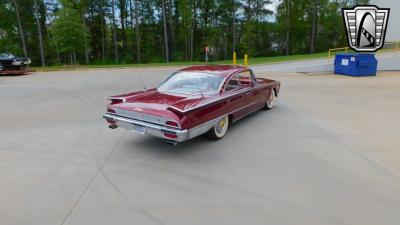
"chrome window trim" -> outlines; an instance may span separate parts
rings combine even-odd
[[[231,90],[226,90],[226,88],[228,84],[231,80],[234,77],[238,75],[238,73],[234,73],[230,76],[228,77],[230,78],[225,80],[227,81],[223,83],[225,84],[223,88],[222,90],[221,88],[222,92],[222,93],[232,91],[238,90],[243,87],[241,85],[240,83],[240,79],[239,81],[238,79],[239,87],[236,88]]]
[[[161,83],[156,87],[156,90],[161,93],[171,93],[181,95],[189,95],[193,96],[202,95],[214,95],[219,93],[221,87],[225,82],[226,79],[222,76],[219,74],[210,72],[194,71],[176,71],[170,75]],[[183,73],[184,72],[191,72],[207,74],[222,77],[220,78],[224,78],[223,79],[221,83],[216,92],[217,93],[211,94],[201,94],[203,93],[196,94],[178,93],[174,92],[160,91],[159,88],[162,85],[166,82],[173,76],[179,73]]]

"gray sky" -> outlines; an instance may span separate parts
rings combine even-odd
[[[281,0],[272,0],[273,3],[268,5],[267,8],[275,13],[276,11],[276,9],[280,1]]]

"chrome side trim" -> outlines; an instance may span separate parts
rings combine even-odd
[[[217,124],[225,115],[212,120],[205,123],[199,125],[195,127],[188,130],[188,139],[191,139],[198,136],[203,134],[207,132]]]
[[[263,108],[265,106],[260,106],[262,107],[256,108],[248,113],[234,119],[232,122],[235,122],[255,112]],[[231,114],[240,110],[241,109],[245,108],[243,107],[238,110],[236,110],[230,113]]]
[[[252,88],[251,87],[247,87],[245,88],[239,92],[234,93],[224,96],[223,97],[213,101],[205,103],[205,104],[200,105],[184,110],[182,110],[173,106],[169,106],[169,108],[174,108],[172,109],[176,110],[181,113],[186,113],[194,110],[205,106],[216,102],[225,100],[226,98],[233,97],[233,96],[242,94],[248,92],[246,91],[251,91]],[[258,89],[263,87],[265,86],[258,86],[260,87],[255,87]]]
[[[223,117],[228,116],[243,109],[250,106],[248,104],[247,106],[243,106],[231,112],[218,117],[205,123],[199,125],[195,127],[188,130],[188,139],[191,139],[198,136],[203,134],[207,132],[217,124]],[[254,112],[263,108],[263,106],[253,110],[247,114],[244,115],[232,121],[233,122],[235,122],[241,119],[242,118],[247,116]]]

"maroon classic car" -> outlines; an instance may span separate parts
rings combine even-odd
[[[147,90],[109,97],[110,103],[104,116],[111,129],[122,127],[143,134],[148,134],[166,139],[168,143],[174,144],[191,139],[207,132],[212,139],[219,139],[224,137],[231,123],[259,109],[272,109],[280,90],[280,82],[262,78],[256,78],[251,69],[242,66],[222,65],[208,66],[194,66],[182,69],[174,73],[156,88]]]

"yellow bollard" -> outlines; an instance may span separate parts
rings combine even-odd
[[[248,56],[249,55],[245,54],[244,59],[244,66],[248,67],[246,66],[248,66]]]
[[[236,52],[234,52],[233,55],[233,65],[236,65],[237,64],[236,57]]]

